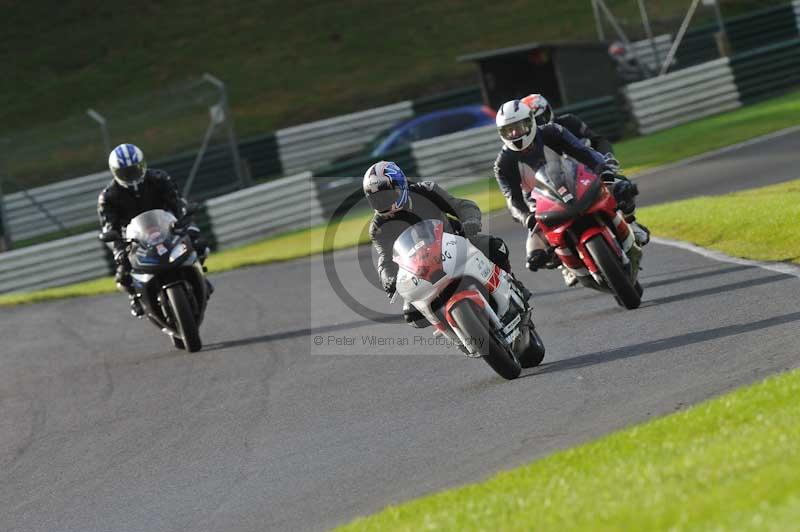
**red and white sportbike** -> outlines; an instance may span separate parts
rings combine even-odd
[[[536,217],[538,225],[549,244],[553,246],[564,267],[570,270],[584,286],[611,293],[620,305],[628,309],[639,308],[643,291],[637,279],[642,250],[635,242],[633,233],[618,209],[616,200],[603,180],[584,166],[569,158],[558,158],[550,161],[535,173],[536,184],[531,193],[536,202]]]
[[[434,326],[434,336],[444,335],[470,357],[484,359],[498,374],[507,379],[514,379],[519,375],[522,367],[532,367],[541,363],[545,353],[545,348],[532,321],[532,309],[525,301],[508,273],[493,263],[464,237],[445,232],[444,222],[437,220],[424,220],[406,229],[395,242],[393,249],[393,259],[399,266],[396,287],[397,293],[416,308]]]

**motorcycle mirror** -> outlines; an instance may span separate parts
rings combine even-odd
[[[117,231],[112,229],[101,233],[97,236],[99,240],[106,243],[121,240],[121,234]]]

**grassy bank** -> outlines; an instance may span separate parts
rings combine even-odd
[[[524,0],[508,0],[499,11],[496,5],[478,0],[444,0],[414,3],[361,0],[346,2],[309,1],[299,5],[293,2],[237,0],[218,2],[209,0],[115,4],[94,0],[68,4],[33,0],[25,2],[3,2],[4,46],[0,51],[0,62],[13,70],[0,85],[0,136],[70,116],[81,116],[89,106],[101,111],[110,104],[211,72],[227,83],[240,134],[258,134],[286,126],[430,94],[475,82],[475,66],[455,61],[461,54],[537,41],[596,40],[594,14],[584,0],[549,2],[545,9]],[[649,15],[657,30],[673,32],[688,5],[684,0],[661,0],[648,4]],[[632,37],[643,33],[636,4],[623,0],[606,1]],[[774,5],[786,0],[741,0],[722,3],[726,16]],[[713,19],[713,11],[701,7],[693,24]],[[531,33],[531,24],[519,21],[535,21],[535,39]]]
[[[795,371],[729,394],[679,413],[607,436],[595,442],[544,458],[527,466],[496,475],[485,482],[454,489],[388,508],[373,517],[357,520],[340,530],[534,530],[541,531],[596,530],[796,530],[800,517],[800,451],[797,442],[800,437],[800,372]]]
[[[792,261],[800,264],[800,187],[800,180],[716,197],[701,197],[673,203],[644,208],[639,211],[639,218],[657,235],[687,241],[734,256],[767,261]]]
[[[800,91],[770,101],[721,115],[697,121],[683,126],[619,144],[617,150],[627,172],[638,171],[665,164],[800,123]],[[749,211],[755,216],[766,210],[775,212],[775,201],[791,210],[791,200],[780,200],[781,192],[770,196],[757,196],[752,205],[729,210],[721,204],[716,210],[698,209],[687,209],[679,204],[642,209],[643,220],[658,234],[690,240],[692,230],[705,239],[700,245],[707,245],[710,233],[704,233],[703,224],[716,217],[730,225],[731,237],[737,237],[731,232],[740,215]],[[325,227],[315,227],[265,239],[260,242],[213,254],[207,263],[211,272],[225,271],[240,267],[293,259],[316,254],[322,252]],[[110,292],[114,289],[110,282],[91,281],[70,286],[29,293],[0,296],[0,306]],[[487,181],[455,188],[451,192],[458,196],[467,197],[476,201],[485,213],[504,208],[505,203],[497,187],[489,177],[490,162],[487,160]],[[344,220],[336,233],[335,250],[369,241],[366,229],[370,214],[362,214]],[[754,230],[769,231],[763,224],[752,223],[738,238],[747,238]],[[782,233],[774,232],[770,238],[777,239],[779,234],[786,236],[787,227],[796,231],[797,224],[787,224]],[[753,236],[753,254],[764,245]],[[688,222],[698,216],[704,217],[703,223]],[[773,260],[783,260],[785,256],[778,253]],[[759,208],[759,202],[770,202]],[[793,211],[789,210],[785,216],[791,216]],[[761,255],[754,258],[766,258]]]

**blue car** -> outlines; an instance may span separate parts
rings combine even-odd
[[[455,108],[436,111],[409,119],[394,125],[380,133],[361,151],[338,158],[336,163],[358,156],[368,156],[372,158],[380,158],[385,154],[407,146],[413,142],[470,129],[495,124],[495,112],[489,107],[482,105],[470,105]]]
[[[427,139],[491,124],[495,124],[495,112],[486,106],[478,105],[470,105],[456,108],[437,111],[413,118],[392,127],[376,137],[371,144],[372,150],[370,154],[374,157],[379,157],[386,153],[406,146],[412,142]]]

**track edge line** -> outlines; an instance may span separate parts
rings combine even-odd
[[[800,266],[788,263],[760,261],[730,256],[721,252],[696,245],[688,242],[661,237],[652,236],[651,241],[657,244],[674,247],[695,253],[711,259],[723,262],[756,267],[771,271],[794,276],[800,279]]]

